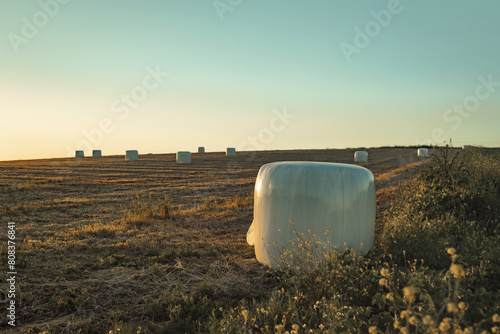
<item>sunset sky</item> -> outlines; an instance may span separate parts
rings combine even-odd
[[[103,155],[122,154],[130,148],[143,153],[164,153],[195,150],[204,145],[207,151],[223,151],[227,147],[250,150],[367,147],[390,145],[440,144],[452,137],[454,145],[470,144],[500,147],[500,19],[500,2],[493,0],[478,1],[448,0],[397,1],[285,0],[219,0],[123,1],[71,0],[12,1],[0,0],[0,160],[61,157],[73,156],[76,149],[83,149],[88,156],[92,149],[102,149]]]

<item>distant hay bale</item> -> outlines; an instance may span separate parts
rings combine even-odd
[[[417,151],[418,158],[419,157],[429,157],[429,153],[427,148],[419,148]]]
[[[205,147],[198,147],[198,153],[205,153]]]
[[[226,156],[232,156],[236,155],[236,149],[231,147],[230,147],[226,149]]]
[[[255,183],[254,212],[254,219],[247,233],[247,244],[255,246],[256,260],[278,270],[281,265],[280,256],[287,253],[286,258],[291,254],[301,253],[300,242],[290,242],[303,235],[311,238],[315,235],[323,250],[343,249],[344,245],[357,251],[367,252],[373,247],[375,226],[375,187],[373,174],[367,169],[360,166],[336,163],[312,162],[276,162],[263,165],[260,169]]]
[[[82,150],[76,150],[75,153],[75,157],[78,158],[83,158],[84,156],[84,151]]]
[[[463,145],[462,148],[463,150],[467,149],[469,145]]]
[[[102,154],[101,150],[93,150],[92,153],[92,157],[97,158],[102,157]]]
[[[357,162],[367,162],[368,160],[368,153],[365,151],[356,151],[354,155],[354,161]]]
[[[138,151],[136,150],[127,150],[126,152],[125,159],[128,160],[138,160],[139,158]]]
[[[191,163],[191,152],[187,151],[178,151],[176,155],[176,160],[178,164],[186,164]]]

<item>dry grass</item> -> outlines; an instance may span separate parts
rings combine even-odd
[[[297,161],[322,161],[352,163],[354,150],[275,151],[238,153],[236,157],[227,157],[222,153],[193,154],[193,164],[177,166],[174,154],[141,156],[139,161],[126,161],[121,157],[40,160],[0,162],[0,211],[2,223],[1,233],[5,236],[7,221],[13,221],[17,223],[18,290],[18,326],[14,332],[35,333],[47,330],[52,332],[106,330],[121,322],[147,327],[156,320],[151,306],[158,297],[176,291],[187,294],[204,286],[221,298],[251,298],[269,288],[268,272],[254,260],[253,248],[246,244],[245,235],[253,216],[253,186],[260,166],[269,162],[290,160]],[[373,149],[369,151],[369,162],[360,164],[373,171],[377,184],[378,206],[382,206],[399,181],[406,178],[421,166],[414,149]],[[152,203],[151,215],[126,216],[132,211],[134,198]],[[157,206],[167,197],[170,201],[170,215],[161,214]],[[6,318],[2,318],[0,328],[7,329]],[[6,256],[2,251],[0,262],[5,266]],[[1,292],[2,303],[6,302],[6,294]]]

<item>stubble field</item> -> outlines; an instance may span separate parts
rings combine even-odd
[[[255,260],[252,247],[246,244],[245,236],[253,216],[253,188],[259,168],[266,163],[278,161],[315,161],[353,163],[354,149],[333,150],[238,152],[236,156],[228,157],[223,153],[192,154],[192,164],[176,164],[174,154],[141,155],[139,161],[125,161],[123,156],[16,161],[0,162],[0,208],[2,240],[6,240],[8,222],[15,222],[17,251],[16,329],[8,326],[6,317],[1,317],[1,328],[19,332],[104,332],[121,327],[146,332],[155,331],[155,324],[173,320],[159,301],[175,294],[187,294],[205,289],[222,305],[243,299],[257,298],[275,284],[270,272]],[[369,162],[359,164],[374,172],[377,190],[377,238],[380,231],[380,212],[399,182],[414,174],[427,161],[418,159],[414,148],[368,148]],[[1,267],[6,268],[6,247],[2,243]],[[2,304],[6,305],[6,289],[2,288]]]

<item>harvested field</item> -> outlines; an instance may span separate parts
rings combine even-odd
[[[236,156],[227,157],[224,152],[192,154],[192,164],[177,165],[174,154],[141,155],[139,161],[125,161],[123,156],[14,161],[0,162],[0,211],[2,219],[2,233],[6,233],[7,221],[16,222],[18,280],[17,307],[18,326],[13,332],[68,331],[84,328],[104,330],[122,322],[145,327],[166,319],[155,311],[155,299],[171,293],[188,293],[205,285],[221,300],[257,296],[270,287],[269,273],[254,258],[253,248],[246,244],[245,235],[253,216],[253,187],[260,165],[277,161],[316,161],[352,163],[355,149],[325,150],[238,152]],[[373,171],[377,187],[377,208],[382,207],[396,185],[416,172],[426,160],[416,158],[416,149],[394,148],[368,149],[369,161],[359,164]],[[7,258],[2,247],[2,267]],[[2,318],[1,328],[7,328],[6,318]],[[2,301],[7,299],[2,291]]]

